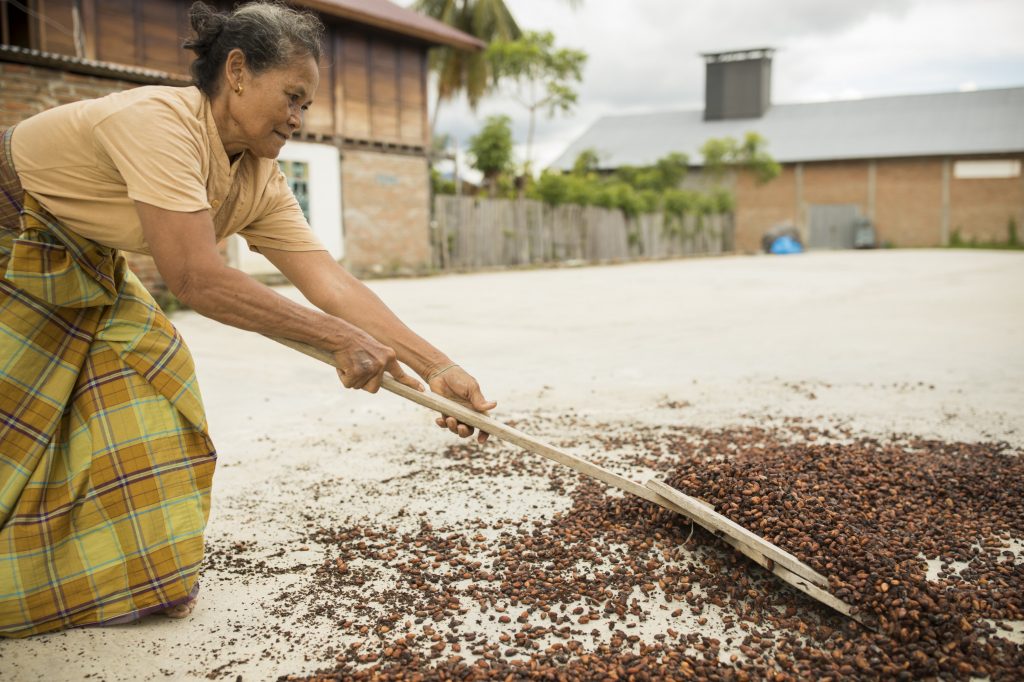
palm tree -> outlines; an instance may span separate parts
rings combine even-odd
[[[488,43],[495,39],[514,40],[521,36],[521,31],[503,0],[416,0],[411,7],[422,13]],[[470,52],[449,47],[439,47],[432,51],[430,57],[430,68],[438,73],[438,89],[431,129],[435,129],[440,102],[452,98],[461,92],[466,94],[470,106],[473,110],[490,86],[490,73],[486,57],[483,51]]]

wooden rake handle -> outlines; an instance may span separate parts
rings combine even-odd
[[[510,442],[536,454],[546,457],[586,475],[597,479],[609,485],[667,508],[673,508],[670,502],[654,491],[615,473],[569,453],[454,401],[434,393],[417,391],[385,374],[382,384],[384,389],[427,408],[455,418],[500,439]],[[268,335],[273,340],[332,366],[336,366],[333,357],[330,353],[300,342]]]
[[[648,481],[647,485],[642,485],[586,460],[578,457],[470,408],[434,393],[417,391],[385,374],[382,383],[384,389],[427,408],[455,418],[489,434],[559,463],[616,488],[683,515],[726,540],[732,546],[800,591],[867,626],[863,619],[852,613],[851,606],[827,592],[827,579],[793,556],[716,512],[703,501],[687,496],[657,480]],[[267,335],[271,339],[332,366],[336,366],[332,354],[309,345],[288,339]]]

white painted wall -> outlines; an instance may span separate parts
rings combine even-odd
[[[309,167],[309,217],[312,230],[336,260],[340,260],[344,254],[341,183],[339,150],[334,145],[289,141],[283,148],[279,156],[279,160],[306,162]],[[250,274],[270,274],[278,272],[263,255],[250,251],[243,237],[233,235],[229,244],[229,257],[233,265]]]

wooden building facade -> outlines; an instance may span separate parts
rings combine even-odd
[[[284,148],[281,159],[302,168],[296,186],[316,188],[308,215],[315,230],[340,260],[356,273],[400,273],[426,270],[431,262],[429,240],[429,181],[426,152],[429,147],[427,54],[430,47],[443,45],[471,51],[485,46],[470,36],[386,0],[313,0],[290,4],[316,12],[327,27],[320,86],[298,136]],[[187,0],[0,0],[0,127],[6,127],[50,107],[143,84],[187,85],[192,53],[180,47],[189,30]],[[237,264],[258,273],[269,267],[232,244],[228,249]],[[151,275],[152,266],[134,258],[132,267]],[[234,3],[209,2],[227,11]]]

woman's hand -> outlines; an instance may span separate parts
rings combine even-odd
[[[398,361],[394,350],[376,341],[373,337],[358,330],[352,330],[356,332],[341,342],[341,347],[332,351],[336,363],[337,373],[343,385],[347,388],[362,389],[375,394],[381,386],[385,370],[397,381],[422,392],[425,388],[417,379],[405,373]]]
[[[476,380],[458,365],[451,365],[429,376],[428,381],[431,390],[438,394],[463,404],[479,412],[483,413],[496,407],[497,403],[485,399]],[[434,422],[441,428],[449,430],[453,433],[463,438],[471,437],[475,430],[472,426],[458,421],[453,417],[443,415]],[[477,439],[482,445],[488,438],[489,434],[480,430]]]

